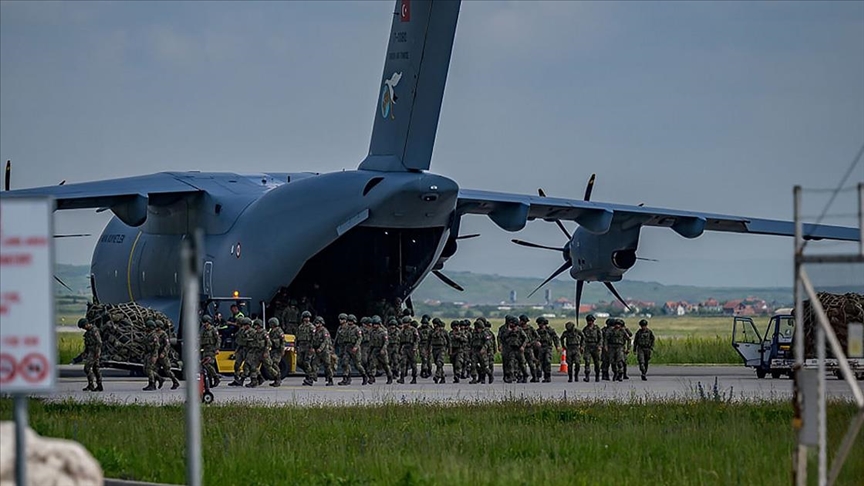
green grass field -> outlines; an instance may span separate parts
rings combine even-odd
[[[58,364],[68,364],[75,357],[83,351],[84,347],[82,333],[68,332],[58,332],[57,335],[58,357]]]
[[[409,403],[372,406],[306,408],[224,405],[203,409],[204,483],[229,485],[328,484],[444,485],[601,484],[661,484],[668,485],[789,484],[794,436],[791,426],[792,410],[787,402],[739,404],[695,399],[690,401],[658,403],[536,402],[519,400],[490,404],[431,405]],[[183,407],[30,402],[30,423],[39,434],[79,441],[99,460],[108,477],[179,484],[185,482]],[[829,408],[829,451],[834,453],[855,407],[847,403],[832,403]],[[864,476],[864,454],[852,453],[838,484],[857,485]],[[12,401],[0,399],[0,419],[11,420]],[[864,451],[864,438],[859,437],[852,450]]]

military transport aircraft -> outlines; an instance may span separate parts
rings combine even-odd
[[[406,298],[430,272],[458,289],[458,285],[439,272],[457,249],[461,217],[467,214],[484,214],[505,231],[520,231],[529,220],[540,219],[558,222],[569,241],[559,249],[565,261],[550,279],[568,269],[581,290],[584,281],[617,282],[634,263],[642,226],[664,226],[686,238],[695,238],[708,231],[791,236],[794,225],[790,222],[590,201],[591,184],[582,200],[461,189],[452,179],[429,172],[430,164],[460,6],[458,1],[397,0],[395,11],[381,13],[393,17],[369,150],[357,169],[331,173],[243,173],[167,172],[117,179],[12,191],[3,196],[53,196],[57,209],[95,208],[115,214],[100,237],[90,264],[93,297],[104,303],[134,302],[163,311],[177,321],[180,306],[179,255],[181,241],[199,227],[204,233],[202,257],[202,300],[238,294],[263,307],[256,312],[272,315],[287,297],[314,297],[318,312],[329,318],[339,312],[367,313],[369,303],[385,298]],[[807,224],[803,231],[811,238],[857,240],[857,229]],[[580,225],[571,236],[560,221],[573,221]]]

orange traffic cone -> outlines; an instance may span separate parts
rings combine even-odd
[[[559,373],[568,373],[568,364],[566,358],[566,349],[562,349],[561,354],[560,362]]]

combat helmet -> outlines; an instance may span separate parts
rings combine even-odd
[[[518,317],[518,318],[520,322],[528,322],[530,321],[529,317],[525,314],[523,314]]]
[[[159,329],[164,329],[165,325],[163,321],[160,319],[156,319],[154,322],[155,327]]]
[[[456,329],[459,325],[459,321],[455,320],[453,320],[450,325],[451,329]]]
[[[308,311],[303,311],[301,314],[301,319],[303,318],[307,318],[311,319],[312,317],[312,313],[307,310]]]
[[[639,326],[643,326],[643,327],[648,325],[648,321],[645,319],[641,319],[639,322]]]
[[[431,321],[431,317],[427,314],[424,314],[421,318],[421,323],[428,323]]]
[[[439,319],[437,317],[432,320],[432,324],[436,327],[442,327],[444,326],[444,322]]]
[[[361,325],[367,325],[372,323],[372,319],[364,316],[365,317],[361,317],[360,322]]]
[[[338,316],[338,320],[347,320],[348,316],[346,313],[340,313]]]
[[[374,324],[379,325],[377,324],[382,324],[382,320],[380,316],[376,315],[373,315],[371,319],[371,322]]]
[[[257,318],[253,320],[252,326],[258,328],[263,327],[263,322],[261,321],[262,320]]]
[[[201,319],[202,323],[211,323],[212,321],[212,319],[210,315],[206,314],[204,314]]]
[[[148,329],[152,329],[156,327],[156,325],[154,321],[150,319],[147,319],[145,322],[145,327]]]
[[[278,318],[272,317],[268,319],[267,324],[269,328],[278,327],[279,325],[279,320],[277,319]]]
[[[547,318],[543,316],[539,316],[536,320],[537,324],[540,325],[547,325],[549,322]]]
[[[85,318],[80,318],[77,323],[77,327],[83,329],[85,328],[88,323],[88,320]]]
[[[348,314],[347,319],[348,323],[349,322],[357,323],[357,319],[355,315],[353,314]]]
[[[586,317],[586,321],[591,322],[597,321],[596,320],[596,316],[595,318],[594,314],[588,314]]]
[[[411,324],[412,320],[410,316],[403,316],[401,322],[403,324]]]
[[[574,329],[575,325],[574,322],[570,321],[569,321],[565,324],[565,328],[568,330],[570,330]]]

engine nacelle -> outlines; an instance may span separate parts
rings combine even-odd
[[[570,270],[571,277],[577,280],[594,281],[619,281],[627,270],[633,267],[637,259],[636,253],[641,226],[625,229],[613,225],[607,233],[599,235],[588,231],[580,227],[575,231],[571,240],[566,249],[573,264]]]

